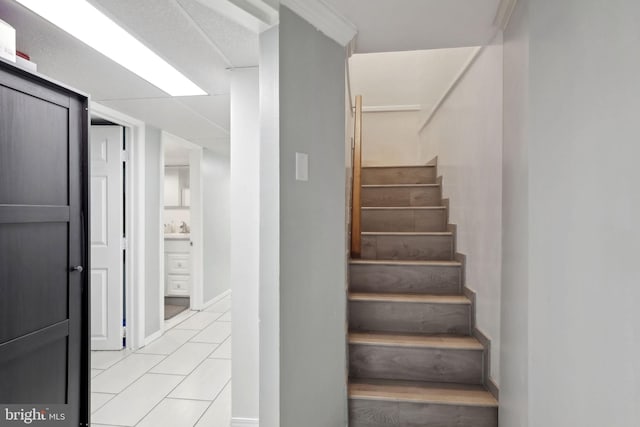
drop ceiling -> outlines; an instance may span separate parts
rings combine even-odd
[[[209,94],[207,96],[187,97],[172,97],[84,44],[12,0],[0,0],[0,18],[16,28],[18,50],[27,53],[38,66],[38,71],[64,83],[90,94],[93,100],[200,145],[213,146],[228,143],[230,121],[229,94],[230,70],[236,67],[258,66],[258,37],[257,33],[218,13],[198,0],[92,0],[89,1],[166,60]]]
[[[224,0],[88,0],[210,94],[202,97],[172,97],[80,42],[12,0],[0,0],[0,18],[17,29],[17,49],[30,55],[40,72],[90,94],[93,100],[200,145],[214,147],[228,144],[230,121],[230,68],[258,66],[258,31],[265,27],[234,4],[243,2]],[[493,22],[500,0],[322,0],[358,28],[356,53],[383,52],[481,45],[488,42],[496,30]],[[273,4],[275,0],[252,0]]]
[[[473,46],[487,44],[496,32],[494,21],[500,0],[323,0],[337,12],[357,27],[358,33],[355,49],[356,53],[388,52]]]

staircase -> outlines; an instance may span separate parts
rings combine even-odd
[[[349,427],[425,426],[432,427],[498,427],[498,402],[484,387],[486,350],[472,334],[474,315],[472,301],[463,294],[463,265],[455,259],[455,235],[447,229],[447,209],[443,206],[441,185],[437,182],[436,166],[362,167],[361,186],[361,258],[350,260],[349,327]]]

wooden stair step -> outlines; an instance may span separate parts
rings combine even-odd
[[[349,386],[349,427],[494,427],[498,425],[498,403],[490,394],[480,386],[447,384],[424,382],[381,380],[351,380]]]
[[[361,190],[361,203],[362,207],[382,207],[405,206],[442,206],[442,190],[440,184],[384,184],[382,185],[362,185]]]
[[[365,259],[391,259],[414,260],[453,260],[454,254],[454,237],[452,232],[363,232],[361,235],[361,256]]]
[[[369,333],[349,332],[349,371],[352,378],[369,379],[384,379],[472,384],[482,384],[484,352],[483,346],[473,337],[415,335],[388,333]]]
[[[425,184],[363,184],[361,188],[438,188],[442,185],[435,183],[429,183]]]
[[[497,407],[498,403],[494,396],[482,386],[428,382],[388,380],[349,380],[349,399],[384,400],[398,402],[409,402],[454,405],[491,407]]]
[[[406,183],[410,184],[429,183],[435,183],[437,171],[435,165],[419,165],[415,166],[375,166],[363,167],[361,175],[363,184],[397,184]]]
[[[470,305],[471,301],[464,295],[441,295],[419,294],[406,294],[402,293],[398,294],[390,293],[361,293],[353,292],[349,294],[349,301],[393,302],[418,303],[454,304]]]
[[[375,260],[371,259],[350,259],[350,265],[363,265],[386,266],[424,266],[457,267],[461,267],[462,263],[458,261],[442,260],[406,260],[378,259]]]
[[[349,306],[349,323],[351,330],[408,333],[471,335],[471,301],[463,295],[396,294],[386,293],[350,293],[348,300]]]
[[[453,349],[458,350],[481,351],[484,349],[481,343],[474,337],[447,336],[433,335],[411,334],[379,333],[363,332],[349,332],[349,343],[352,344],[397,347],[425,348],[438,349]]]
[[[460,262],[454,261],[417,261],[352,259],[349,263],[349,287],[352,292],[393,293],[423,293],[444,295],[461,294],[462,290],[462,266]]]
[[[446,231],[447,227],[447,209],[443,206],[399,206],[397,207],[363,207],[361,211],[361,223],[362,231],[367,232],[404,231],[410,232],[415,231]]]

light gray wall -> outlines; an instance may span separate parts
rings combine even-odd
[[[209,301],[230,289],[230,160],[229,153],[224,151],[213,151],[203,148],[203,156],[201,165],[203,202],[203,300],[205,304]]]
[[[504,90],[504,106],[502,166],[502,285],[501,293],[500,416],[501,425],[507,427],[528,427],[528,346],[529,234],[528,212],[529,206],[529,170],[527,125],[528,115],[528,29],[527,2],[522,0],[517,3],[508,28],[504,33],[503,58]],[[561,213],[557,211],[558,219],[562,218]]]
[[[345,50],[285,7],[281,5],[280,20],[280,318],[281,323],[280,336],[280,418],[282,427],[344,427],[347,419],[346,374],[346,322],[345,191],[344,108]],[[309,180],[305,182],[295,180],[295,152],[309,154]]]
[[[523,425],[553,427],[575,426],[592,427],[626,427],[640,425],[640,315],[637,307],[640,300],[640,270],[636,267],[640,248],[640,218],[638,119],[640,108],[640,58],[638,54],[640,3],[634,0],[603,2],[596,0],[520,0],[518,8],[528,7],[528,25],[524,9],[518,10],[508,32],[505,67],[505,99],[515,110],[504,119],[522,122],[506,130],[505,153],[505,181],[512,177],[516,186],[506,189],[505,253],[515,250],[507,259],[503,304],[515,302],[518,306],[504,310],[504,322],[514,322],[503,334],[503,376],[502,403],[503,426]],[[523,351],[519,347],[528,342],[528,371],[523,371]],[[528,186],[523,183],[522,172],[515,167],[528,169]],[[526,201],[514,193],[521,188],[527,193]],[[517,420],[528,417],[528,425]],[[524,242],[515,242],[519,234]],[[513,359],[506,355],[510,347]]]
[[[160,209],[161,204],[160,195],[161,197],[160,179],[162,167],[162,155],[161,130],[147,125],[145,131],[145,210],[146,214],[145,229],[145,273],[146,277],[145,292],[145,338],[160,330],[160,315],[159,311],[160,287],[160,246],[163,233]]]
[[[529,288],[530,414],[531,426],[627,427],[640,425],[640,270],[637,263],[640,250],[640,170],[639,166],[640,56],[637,49],[640,38],[640,3],[636,0],[530,0],[530,142],[529,147],[530,277]]]
[[[280,409],[279,382],[280,375],[279,326],[280,317],[279,312],[279,243],[280,239],[279,216],[279,88],[278,57],[279,28],[275,27],[260,34],[260,68],[259,72],[260,96],[260,270],[260,387],[260,400],[259,407],[261,427],[280,427]]]

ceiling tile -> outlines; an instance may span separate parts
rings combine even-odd
[[[325,0],[339,13],[346,18],[358,28],[356,44],[356,52],[361,53],[398,51],[473,46],[486,44],[496,32],[493,22],[500,0]]]
[[[75,88],[90,94],[93,100],[129,97],[136,98],[159,97],[167,95],[162,91],[86,45],[13,1],[0,0],[0,17],[16,29],[18,50],[27,53],[38,66],[39,72]]]
[[[172,98],[162,99],[130,100],[117,100],[100,102],[107,106],[139,119],[149,124],[190,141],[201,139],[228,137],[228,131],[203,115],[194,111]]]
[[[219,125],[228,131],[230,128],[230,94],[223,94],[225,95],[186,97],[174,98],[186,107],[204,116],[211,121]]]
[[[209,94],[229,93],[229,78],[226,69],[229,65],[219,54],[216,49],[207,38],[202,35],[195,23],[176,0],[92,0],[90,1],[117,22],[124,28],[189,78]]]
[[[250,30],[232,21],[217,13],[209,7],[205,6],[196,0],[177,0],[184,9],[200,27],[209,38],[219,47],[222,52],[230,61],[236,67],[257,65],[259,61],[259,50],[258,35]]]

